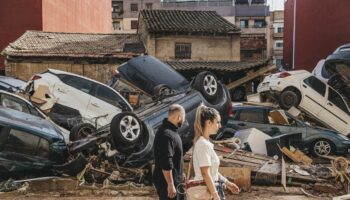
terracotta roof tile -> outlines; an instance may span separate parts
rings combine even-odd
[[[189,70],[199,69],[204,70],[213,70],[231,72],[239,71],[248,69],[258,67],[265,65],[268,61],[269,60],[264,60],[260,61],[165,61],[165,62],[176,70],[180,71]]]
[[[240,29],[238,27],[231,23],[214,11],[195,11],[173,10],[143,10],[139,13],[143,18],[147,28],[149,32],[172,32],[195,33],[210,33],[233,34],[240,33]]]
[[[59,57],[63,56],[72,57],[130,57],[135,54],[138,54],[140,50],[138,48],[137,52],[123,51],[125,45],[130,43],[134,44],[139,42],[136,34],[102,34],[80,33],[66,33],[54,32],[32,31],[27,31],[19,38],[15,42],[11,43],[3,50],[2,54],[12,56],[40,56]]]

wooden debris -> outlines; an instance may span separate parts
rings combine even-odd
[[[251,185],[251,170],[250,168],[246,168],[228,167],[220,167],[219,170],[220,173],[224,176],[231,180],[242,190],[247,191],[250,189]]]
[[[327,193],[334,194],[338,192],[338,189],[334,186],[330,184],[324,184],[326,183],[320,184],[322,183],[316,183],[315,185],[314,183],[313,190],[324,193]]]
[[[299,150],[292,151],[287,148],[288,147],[283,147],[281,150],[283,153],[293,161],[297,163],[301,163],[305,165],[311,165],[312,163],[312,159],[307,156],[302,152]]]

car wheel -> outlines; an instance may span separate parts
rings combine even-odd
[[[333,154],[335,149],[334,144],[330,141],[326,139],[320,139],[312,143],[311,148],[311,153],[315,156],[326,156],[331,155]]]
[[[92,134],[92,133],[96,131],[96,128],[92,125],[88,123],[83,123],[81,124],[80,124],[73,126],[70,132],[69,139],[70,137],[70,141],[74,141],[85,138]]]
[[[159,84],[161,85],[157,85],[154,89],[153,95],[156,96],[164,96],[174,93],[174,92],[168,85],[164,84]]]
[[[123,112],[118,114],[113,118],[110,126],[110,130],[115,144],[118,150],[125,149],[125,148],[120,147],[118,148],[119,145],[127,145],[125,146],[133,145],[137,144],[140,139],[142,136],[142,126],[140,121],[137,116],[133,113],[131,112]]]
[[[292,106],[297,107],[299,105],[300,101],[300,100],[297,93],[295,91],[289,90],[284,90],[280,95],[279,100],[279,104],[281,108],[287,110],[291,108]]]
[[[199,73],[195,79],[193,86],[196,90],[200,91],[205,98],[209,101],[211,101],[215,99],[219,89],[219,84],[216,77],[213,73],[205,71],[206,72],[203,72]]]
[[[246,91],[244,87],[240,87],[236,88],[232,91],[231,96],[232,101],[242,101],[244,100],[246,95]]]

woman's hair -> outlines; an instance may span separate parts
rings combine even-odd
[[[208,119],[209,120],[212,122],[219,116],[219,112],[215,109],[210,107],[206,107],[205,105],[201,104],[197,109],[195,119],[194,127],[195,135],[194,139],[193,144],[195,144],[197,140],[198,140],[200,136],[203,136],[205,127],[205,123]]]

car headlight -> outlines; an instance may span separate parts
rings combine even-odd
[[[345,140],[349,140],[350,139],[346,136],[342,134],[338,134],[338,136]]]

